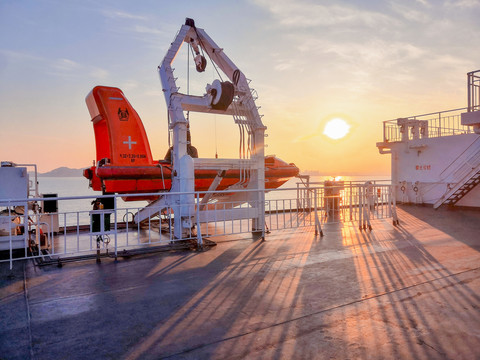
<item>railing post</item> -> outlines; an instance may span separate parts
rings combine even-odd
[[[301,184],[297,183],[296,186],[297,184],[297,209],[301,208],[300,207],[301,202],[300,199],[300,189],[299,185]]]
[[[98,214],[100,218],[100,224],[99,235],[97,235],[96,240],[96,263],[101,263],[100,254],[100,245],[101,237],[104,235],[105,231],[105,214],[104,210],[98,210],[97,210],[99,214]],[[65,235],[63,239],[66,239]],[[103,209],[103,207],[99,208]]]
[[[262,241],[266,240],[265,239],[265,232],[266,234],[265,227],[266,223],[265,218],[265,189],[263,188],[264,189],[260,190],[262,192],[261,201],[262,205],[261,205],[260,209],[262,212]]]
[[[315,235],[316,237],[319,233],[322,238],[324,236],[320,221],[318,217],[318,213],[317,210],[318,206],[317,195],[317,188],[314,188],[314,208],[315,228]]]
[[[197,245],[199,249],[203,250],[203,240],[201,232],[200,223],[200,202],[199,193],[197,193],[195,194],[196,200],[196,214],[197,234]]]
[[[467,81],[468,87],[467,85],[468,96],[468,112],[472,112],[473,111],[472,106],[472,100],[471,102],[472,96],[472,92],[471,94],[472,86],[473,74],[471,73],[467,73]]]
[[[442,128],[444,128],[444,127],[442,123],[441,112],[438,113],[438,114],[440,134],[438,135],[442,136]]]
[[[362,230],[362,216],[363,211],[362,194],[362,189],[361,185],[357,185],[358,195],[358,212],[359,216],[358,217],[359,226],[359,230]]]
[[[387,194],[388,212],[388,217],[392,217],[393,215],[391,204],[392,194],[392,187],[387,186],[386,188],[387,190]]]
[[[12,227],[11,222],[12,224],[11,212],[11,208],[10,201],[8,201],[9,222],[9,248],[10,266],[10,270],[14,269],[13,268],[13,253],[12,234]]]
[[[350,221],[352,221],[353,217],[352,203],[353,203],[352,185],[352,181],[350,181],[350,186],[349,203],[349,207]]]
[[[115,256],[115,261],[117,261],[118,252],[118,248],[117,229],[117,195],[115,195],[114,198],[114,229],[115,229],[114,233],[115,251],[114,250]],[[126,219],[127,221],[128,224],[128,214]],[[127,237],[128,235],[128,227],[127,229]]]

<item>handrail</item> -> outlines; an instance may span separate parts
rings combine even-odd
[[[480,148],[475,152],[466,160],[461,160],[462,157],[474,146],[479,142],[480,142],[480,138],[477,138],[458,156],[439,174],[439,178],[443,180],[444,179],[450,175],[451,175],[457,172],[464,166],[469,164],[469,160],[479,155]],[[457,167],[453,170],[448,172],[448,174],[444,175],[445,172],[459,160],[460,160],[460,163],[458,167]]]
[[[468,107],[464,107],[462,108],[461,108],[446,110],[429,113],[407,117],[401,117],[399,118],[412,119],[417,119],[417,118],[426,116],[435,115],[451,112],[459,111],[464,110],[468,110]],[[390,122],[394,121],[396,122],[398,118],[393,119],[384,121],[385,122]]]
[[[180,209],[171,201],[158,207],[160,215],[158,219],[149,219],[143,224],[126,221],[119,222],[123,215],[140,211],[144,207],[137,204],[126,204],[119,206],[117,199],[128,196],[138,196],[138,194],[71,196],[60,196],[50,199],[59,201],[59,211],[48,214],[58,218],[58,232],[54,234],[53,225],[48,225],[46,232],[49,257],[58,261],[71,256],[88,257],[100,253],[100,245],[106,251],[100,256],[108,256],[109,252],[116,257],[119,251],[127,251],[154,246],[178,244],[180,240],[197,240],[198,246],[203,246],[207,238],[251,232],[253,222],[258,216],[258,208],[254,207],[248,197],[236,196],[240,194],[260,192],[268,195],[264,200],[260,198],[252,201],[262,202],[265,209],[264,216],[268,231],[311,226],[315,226],[315,234],[322,234],[322,227],[325,222],[356,222],[361,230],[372,229],[371,219],[393,218],[395,225],[396,219],[393,186],[389,184],[375,184],[371,183],[355,184],[351,182],[339,194],[331,193],[332,187],[316,186],[301,189],[300,195],[295,188],[289,188],[261,190],[251,189],[237,190],[235,196],[229,199],[223,199],[222,195],[232,194],[232,190],[222,191],[194,192],[196,201],[190,209]],[[12,268],[14,260],[41,258],[45,255],[39,251],[29,254],[26,249],[22,256],[13,257],[13,238],[11,228],[8,235],[3,235],[1,241],[10,246],[11,252],[9,258],[0,262],[9,261]],[[196,228],[192,227],[180,238],[174,235],[175,217],[186,215],[195,217]],[[85,200],[114,197],[113,209],[92,210],[90,201]],[[44,198],[29,198],[20,200],[9,200],[2,202],[0,206],[6,206],[9,212],[8,223],[12,221],[12,206],[22,202],[26,210],[28,202]],[[212,193],[218,196],[217,202],[212,202],[203,210],[200,206],[200,197],[206,193]],[[34,235],[29,231],[24,231],[24,245],[31,239],[41,248],[41,239],[29,237]],[[75,200],[75,209],[61,210],[63,202]],[[93,227],[93,215],[99,215],[100,231]],[[111,242],[102,236],[107,234],[114,235]],[[163,193],[167,198],[175,193]],[[54,219],[49,219],[45,223],[49,224]]]
[[[467,73],[467,79],[468,85],[467,89],[468,93],[468,112],[476,111],[480,109],[480,76],[475,74],[480,71],[480,70],[478,70]]]
[[[461,124],[460,111],[466,112],[469,108],[465,107],[464,108],[460,108],[424,114],[412,116],[405,118],[399,118],[402,119],[424,121],[428,121],[427,132],[422,138],[434,138],[474,132],[471,127]],[[399,142],[405,139],[401,131],[401,125],[398,124],[398,119],[391,119],[383,122],[383,142]],[[409,134],[408,139],[412,139],[411,134]],[[433,115],[437,115],[434,117],[430,117]]]

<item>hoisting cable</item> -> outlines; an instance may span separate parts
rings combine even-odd
[[[204,45],[202,40],[197,31],[196,27],[194,27],[195,32],[197,36],[197,39],[200,45],[201,45],[200,47],[202,54],[203,57],[204,55]],[[221,81],[223,82],[223,79],[215,64],[215,63],[210,56],[208,52],[207,51],[207,55],[209,58]],[[215,51],[215,49],[212,50]]]
[[[240,140],[239,147],[239,158],[242,159],[242,153],[241,148],[243,135],[242,137],[242,130],[241,125],[242,124],[238,123],[239,131]],[[239,182],[243,181],[242,180],[242,170],[240,167],[239,172]]]
[[[165,190],[165,186],[164,175],[162,163],[161,165],[160,163],[158,164],[161,170],[162,181],[163,185],[163,189]]]
[[[245,124],[242,124],[242,135],[243,133],[242,140],[242,155],[243,159],[247,159],[246,155],[245,146],[246,137],[245,130]],[[246,183],[247,179],[247,168],[242,166],[242,184]],[[248,139],[247,140],[248,142]]]
[[[248,135],[247,150],[246,157],[250,158],[251,157],[251,153],[252,137],[253,132],[251,127],[252,126],[248,125],[248,132],[247,130]]]
[[[169,150],[171,146],[171,140],[170,119],[170,113],[167,107],[167,129],[168,145]]]
[[[242,129],[242,125],[239,123],[237,123],[240,137],[240,143],[238,149],[238,155],[241,161],[243,159],[242,154],[242,142],[243,138]],[[240,161],[240,167],[238,170],[239,174],[239,178],[237,184],[239,184],[243,183],[243,167]]]
[[[240,159],[246,159],[245,138],[245,124],[241,124],[241,122],[238,123],[240,134],[240,144],[239,149]],[[239,171],[240,178],[238,184],[244,184],[247,180],[247,170],[243,165],[242,161]],[[215,62],[212,59],[208,51],[205,51],[222,83],[223,82],[223,78],[218,69]],[[201,49],[202,55],[204,55],[204,48],[206,49],[201,38],[198,33],[198,32],[195,26],[194,30],[197,36],[197,39]],[[233,75],[233,80],[236,86],[238,83],[240,77],[240,73],[237,69]],[[234,105],[236,105],[234,100],[232,105],[233,105],[235,114],[234,116],[240,117],[239,109]],[[248,152],[250,152],[250,139],[247,140],[248,146]],[[217,151],[217,142],[216,145],[216,157],[218,156]],[[215,123],[215,133],[216,131],[216,121]],[[212,50],[215,52],[216,48]]]
[[[187,95],[189,95],[189,80],[190,82],[189,70],[190,66],[189,65],[189,61],[190,57],[189,56],[188,49],[187,51]],[[189,111],[187,111],[186,116],[187,124],[189,121]],[[192,53],[193,52],[193,48],[189,43],[189,48],[192,49]]]
[[[215,113],[214,116],[214,125],[215,143],[215,158],[218,159],[218,155],[217,138],[217,117]],[[214,79],[214,71],[213,71],[214,66],[212,69],[212,83]],[[212,64],[214,64],[213,61],[212,62],[211,60]]]
[[[217,121],[216,114],[214,114],[214,126],[215,142],[215,158],[218,159],[218,155],[217,138]]]
[[[246,158],[251,158],[251,152],[250,147],[252,135],[252,132],[251,127],[248,123],[247,128],[248,137],[247,142],[247,147]],[[251,173],[251,167],[248,167],[250,168],[246,169],[246,174],[247,182],[249,182]]]

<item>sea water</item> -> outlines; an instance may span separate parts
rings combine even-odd
[[[64,221],[68,224],[72,224],[76,223],[76,217],[79,216],[81,223],[88,223],[89,215],[88,211],[92,210],[92,201],[98,196],[102,196],[101,192],[93,191],[88,185],[88,180],[83,177],[38,177],[39,194],[55,194],[59,197],[87,197],[89,198],[77,199],[63,200],[58,203],[58,212],[67,217]],[[292,200],[296,199],[296,194],[297,184],[303,186],[298,178],[292,178],[279,188],[285,191],[273,191],[266,194],[266,200],[272,200],[287,199]],[[130,221],[135,212],[139,209],[147,205],[147,201],[133,201],[125,202],[120,198],[118,198],[117,209],[131,209],[128,216]],[[371,181],[389,181],[389,175],[359,176],[346,176],[336,177],[344,181],[356,181],[360,182]],[[310,176],[310,183],[322,183],[326,180],[333,180],[334,178],[330,176]],[[119,212],[121,217],[120,222],[125,215],[127,210]],[[78,216],[77,211],[84,211]],[[65,223],[61,219],[60,223]]]
[[[89,187],[88,180],[83,177],[38,177],[39,187],[39,192],[42,194],[46,194],[51,193],[56,194],[60,197],[81,196],[100,196],[102,192],[94,191]],[[376,181],[389,180],[389,175],[358,175],[356,176],[339,176],[340,180],[345,181],[357,181],[361,182],[368,181]],[[302,183],[298,178],[292,178],[279,188],[285,189],[297,187],[297,183]],[[327,180],[333,180],[334,178],[330,176],[310,176],[310,183],[318,183]]]

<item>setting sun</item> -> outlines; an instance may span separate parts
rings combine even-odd
[[[323,133],[325,135],[335,140],[342,138],[347,135],[349,131],[351,126],[344,120],[340,118],[334,118],[326,123]]]

